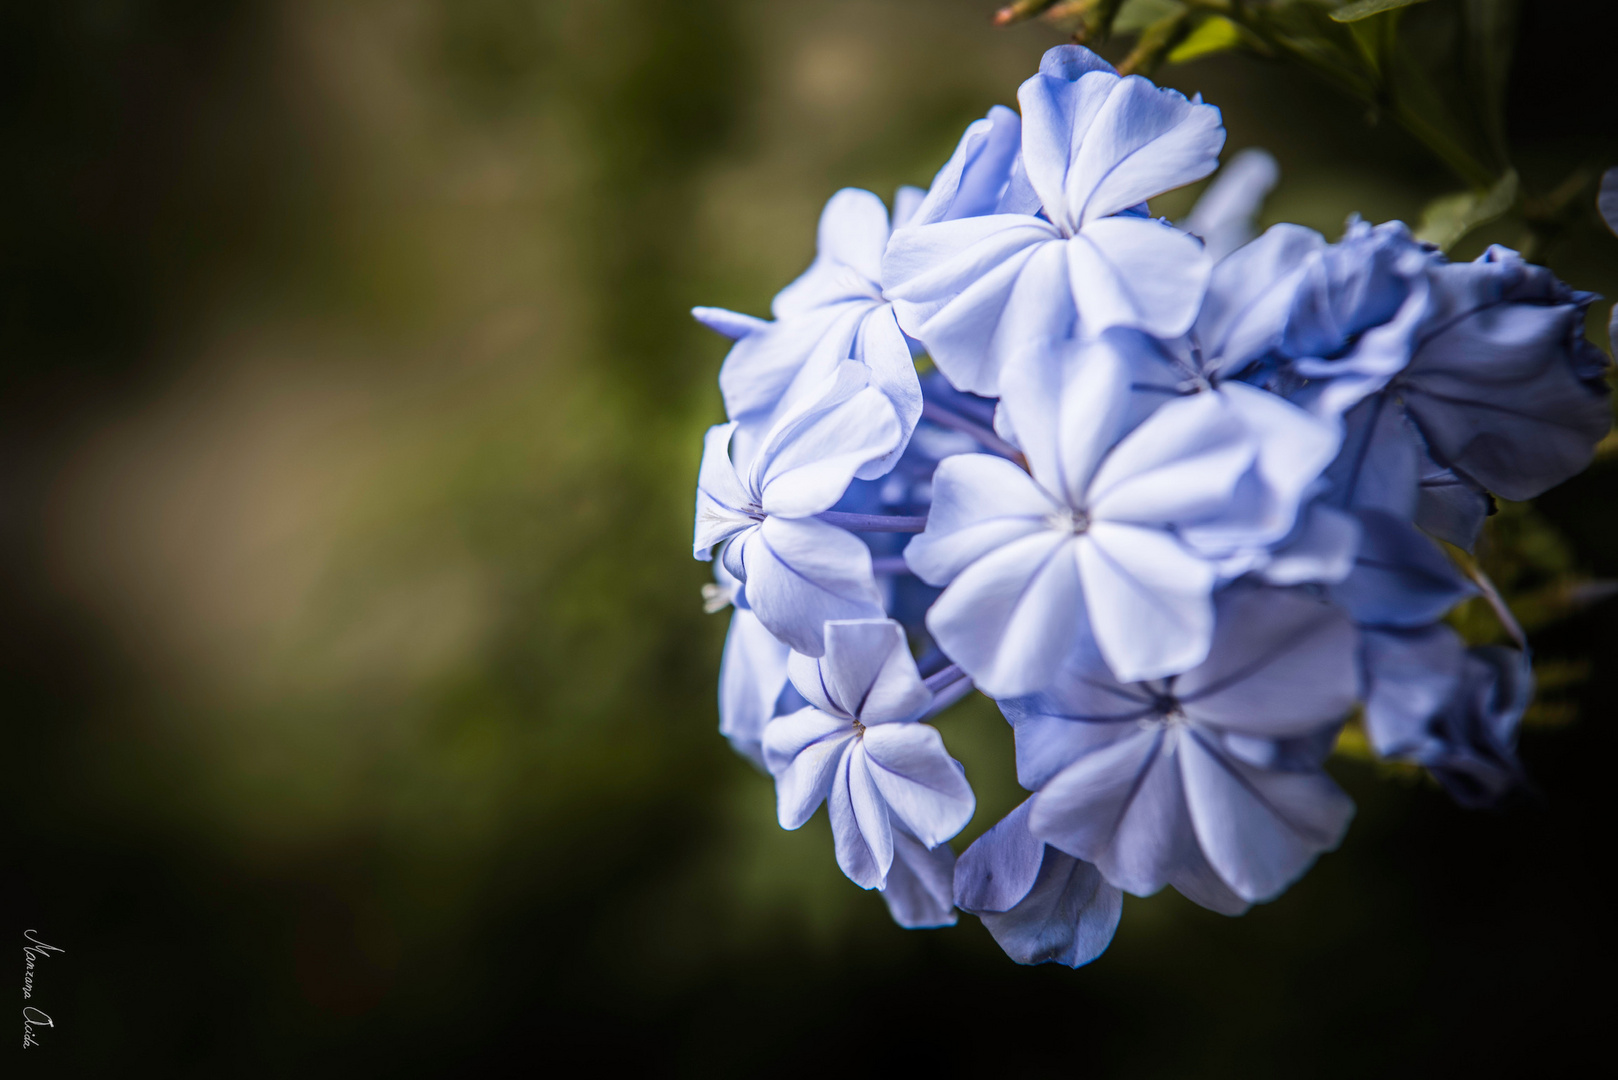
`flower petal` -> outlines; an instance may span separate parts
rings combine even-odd
[[[1051,681],[1061,660],[1088,631],[1071,535],[1046,529],[1003,545],[971,564],[957,576],[929,611],[925,623],[942,650],[964,669],[985,693],[998,697],[1037,692]]]
[[[1077,545],[1079,570],[1092,634],[1106,662],[1120,682],[1136,682],[1186,671],[1206,658],[1213,631],[1213,606],[1209,595],[1216,581],[1212,567],[1187,551],[1181,543],[1165,532],[1112,522],[1096,522]]]
[[[798,687],[806,698],[823,686],[842,713],[869,725],[911,719],[926,709],[932,699],[910,654],[902,626],[890,619],[874,619],[829,621],[824,625],[825,656],[817,662],[818,676],[814,684]]]
[[[729,446],[737,425],[730,423],[711,427],[705,435],[703,456],[699,471],[696,502],[693,551],[696,559],[709,560],[713,546],[751,527],[753,519],[748,512],[751,496],[737,475],[730,457]]]
[[[1181,741],[1180,763],[1185,785],[1185,796],[1198,840],[1212,866],[1236,894],[1254,903],[1274,898],[1307,869],[1319,853],[1336,848],[1354,813],[1353,803],[1324,772],[1276,772],[1257,769],[1225,754],[1194,732]]]
[[[813,708],[806,708],[771,721],[764,730],[763,747],[766,764],[776,778],[779,821],[783,828],[795,830],[807,821],[832,789],[833,779],[856,731],[851,723]]]
[[[807,517],[827,510],[840,499],[857,472],[867,464],[888,455],[901,440],[899,422],[889,398],[870,383],[870,371],[862,364],[845,361],[839,365],[832,379],[807,396],[804,404],[775,424],[752,464],[749,483],[764,511],[772,516]]]
[[[844,755],[836,772],[828,804],[828,811],[838,864],[847,876],[863,889],[882,888],[893,861],[893,832],[886,807],[870,776],[862,749],[857,743]]]
[[[957,920],[951,896],[955,862],[954,852],[946,844],[929,849],[902,829],[894,829],[894,857],[882,894],[896,923],[905,928],[931,928],[954,925]]]
[[[1149,219],[1119,216],[1091,220],[1066,246],[1074,300],[1087,333],[1098,334],[1111,326],[1133,327],[1167,340],[1187,333],[1197,315],[1213,264],[1198,240],[1167,225]]]
[[[1210,517],[1227,503],[1238,482],[1255,461],[1258,445],[1241,413],[1220,393],[1203,393],[1168,401],[1110,451],[1090,483],[1085,502],[1096,520],[1148,526],[1191,523]]]
[[[719,684],[720,732],[742,753],[759,765],[764,765],[761,744],[764,728],[774,715],[777,701],[787,683],[787,664],[791,649],[771,634],[750,610],[737,609],[732,615],[720,667]]]
[[[1218,596],[1216,629],[1206,662],[1175,680],[1174,691],[1187,716],[1196,722],[1247,735],[1276,739],[1304,735],[1344,720],[1359,696],[1358,638],[1353,626],[1339,609],[1297,592],[1235,585]]]
[[[938,732],[931,725],[916,723],[891,723],[869,728],[863,735],[863,748],[870,777],[894,816],[922,842],[931,848],[949,840],[970,821],[976,802],[961,765],[949,756]]]
[[[904,553],[907,564],[924,582],[944,587],[974,561],[1015,540],[1047,529],[1046,518],[1059,507],[1025,472],[1006,459],[982,454],[963,454],[946,458],[939,464],[933,478],[933,500],[925,531],[911,540]]]
[[[854,535],[816,519],[788,519],[772,517],[736,542],[742,544],[739,558],[731,559],[727,548],[727,566],[746,582],[749,605],[768,629],[796,651],[813,657],[824,653],[822,629],[827,620],[881,618],[884,614],[881,595],[876,586],[869,548]]]

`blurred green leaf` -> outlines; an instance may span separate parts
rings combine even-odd
[[[1466,54],[1464,60],[1468,85],[1474,97],[1479,122],[1491,150],[1503,165],[1508,159],[1504,115],[1505,98],[1516,30],[1517,0],[1467,0],[1463,10]]]
[[[1170,63],[1183,63],[1207,55],[1231,49],[1241,44],[1242,38],[1236,25],[1226,18],[1215,16],[1204,21],[1170,52],[1167,58]]]
[[[1112,23],[1112,31],[1125,34],[1141,32],[1154,23],[1185,10],[1185,6],[1177,0],[1126,0]]]
[[[1473,230],[1498,218],[1511,209],[1517,199],[1519,180],[1515,170],[1509,170],[1485,193],[1469,191],[1442,196],[1429,203],[1423,212],[1421,224],[1416,233],[1417,238],[1437,245],[1446,252]]]
[[[1330,13],[1331,20],[1342,23],[1350,23],[1359,21],[1381,13],[1396,10],[1426,1],[1424,0],[1358,0]]]

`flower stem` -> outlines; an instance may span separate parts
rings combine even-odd
[[[815,516],[820,520],[855,532],[919,533],[925,530],[928,519],[924,516],[877,515],[832,511],[826,511]]]

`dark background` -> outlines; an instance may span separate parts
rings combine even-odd
[[[1347,841],[1280,900],[1232,921],[1168,894],[1129,902],[1112,950],[1085,970],[1016,967],[972,918],[947,931],[904,932],[835,869],[823,818],[794,835],[776,828],[772,790],[712,732],[723,617],[703,616],[686,538],[701,430],[723,417],[714,378],[725,347],[684,314],[696,302],[756,312],[809,261],[818,207],[836,187],[926,183],[968,121],[1013,94],[1057,34],[1039,25],[992,31],[988,0],[750,3],[740,0],[285,0],[6,0],[0,6],[0,698],[7,720],[8,889],[14,924],[65,950],[40,964],[32,1003],[53,1016],[28,1064],[86,1075],[418,1075],[630,1066],[653,1073],[864,1073],[884,1068],[1148,1077],[1557,1073],[1605,1047],[1612,902],[1600,882],[1611,845],[1615,607],[1595,606],[1536,635],[1540,656],[1589,673],[1521,746],[1538,789],[1491,813],[1462,813],[1432,786],[1349,760],[1332,766],[1361,808]],[[1415,144],[1289,68],[1226,55],[1163,70],[1161,79],[1223,107],[1232,148],[1262,144],[1279,156],[1284,179],[1265,214],[1337,233],[1347,213],[1415,221],[1425,201],[1456,186]],[[1572,167],[1618,162],[1610,3],[1528,3],[1510,97],[1510,133],[1527,183],[1549,189]],[[1607,459],[1537,503],[1585,574],[1618,578],[1618,465]],[[940,721],[980,795],[968,841],[1017,801],[1004,722],[979,698]],[[1618,243],[1588,211],[1540,257],[1576,286],[1618,294]]]

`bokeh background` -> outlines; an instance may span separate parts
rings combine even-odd
[[[24,926],[66,951],[41,966],[34,1001],[55,1019],[29,1064],[87,1075],[424,1075],[603,1070],[710,1075],[917,1069],[1039,1075],[1488,1075],[1554,1071],[1594,1048],[1604,1026],[1610,931],[1615,605],[1595,606],[1538,633],[1539,652],[1578,676],[1522,749],[1538,787],[1494,813],[1463,814],[1432,786],[1347,760],[1332,767],[1361,807],[1346,843],[1280,900],[1231,921],[1168,894],[1128,902],[1116,943],[1089,969],[1017,968],[970,917],[951,930],[905,933],[836,870],[823,818],[794,835],[775,826],[771,787],[714,734],[716,672],[726,619],[702,614],[688,519],[702,430],[723,417],[714,377],[726,345],[687,318],[697,302],[756,312],[810,260],[819,205],[838,187],[926,184],[967,122],[1013,94],[1058,34],[1040,25],[992,30],[988,0],[4,0],[0,9],[0,696],[7,719],[7,881]],[[1347,213],[1415,221],[1427,200],[1456,186],[1419,146],[1290,68],[1227,55],[1163,69],[1160,79],[1223,107],[1232,148],[1269,147],[1284,175],[1264,214],[1337,234]],[[1525,180],[1548,187],[1572,166],[1618,163],[1612,5],[1548,0],[1525,5],[1508,118]],[[1579,573],[1618,578],[1618,465],[1605,461],[1537,503]],[[939,721],[980,795],[968,841],[1018,800],[1004,721],[980,698]],[[1575,285],[1618,295],[1618,246],[1591,212],[1540,256]],[[1190,191],[1153,207],[1183,212]]]

